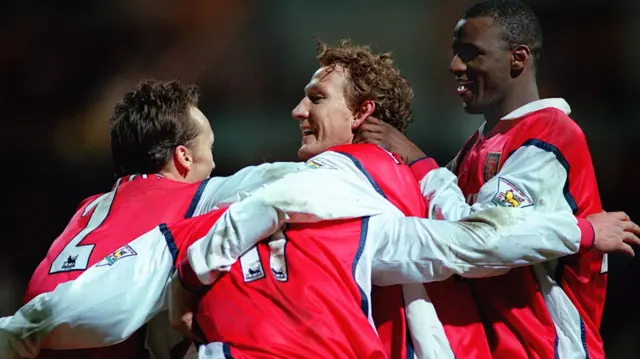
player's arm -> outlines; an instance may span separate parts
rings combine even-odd
[[[585,137],[577,125],[563,117],[541,118],[524,127],[519,134],[508,142],[502,155],[507,157],[500,171],[483,185],[477,194],[472,194],[468,200],[474,205],[467,204],[458,186],[456,177],[446,169],[437,169],[429,171],[420,184],[428,204],[430,218],[456,220],[489,208],[500,206],[513,207],[527,212],[538,211],[549,213],[555,212],[578,213],[596,213],[601,211],[601,207],[579,208],[579,204],[574,199],[574,191],[592,191],[589,195],[598,196],[597,188],[581,184],[584,178],[591,176],[591,161]],[[580,247],[581,252],[588,250],[593,246],[604,252],[620,252],[633,256],[633,250],[630,244],[640,244],[636,225],[629,221],[619,224],[625,229],[616,240],[610,241],[601,235],[596,238],[597,231],[584,231]],[[583,218],[576,219],[582,228],[589,228],[589,223]],[[423,166],[418,162],[412,169]],[[605,216],[607,214],[596,214],[591,217]],[[619,215],[629,219],[622,213],[615,213]]]
[[[40,348],[55,349],[74,349],[107,346],[118,343],[129,337],[155,314],[163,309],[165,289],[173,268],[173,253],[165,241],[161,226],[135,240],[122,248],[119,255],[112,254],[86,271],[75,280],[58,285],[53,292],[41,294],[22,307],[11,317],[3,318],[0,322],[0,358],[11,358],[17,354],[27,358],[36,356]]]
[[[206,237],[191,245],[188,251],[188,260],[180,262],[179,266],[182,279],[186,286],[193,290],[200,286],[212,284],[222,271],[228,271],[232,264],[246,251],[253,247],[262,239],[272,234],[284,223],[307,223],[325,220],[345,219],[378,214],[388,211],[398,211],[392,205],[376,192],[367,179],[348,157],[335,152],[328,151],[314,158],[317,162],[321,162],[323,166],[315,168],[310,167],[287,175],[281,179],[257,191],[250,197],[240,202],[232,204],[217,222]]]
[[[556,211],[563,205],[558,201],[565,201],[563,210],[572,210],[572,203],[565,192],[569,168],[568,162],[583,161],[588,149],[584,135],[576,128],[561,119],[549,118],[540,120],[526,128],[521,129],[520,134],[511,140],[500,155],[487,160],[487,175],[492,176],[479,191],[467,200],[457,184],[457,177],[446,168],[439,168],[434,160],[427,157],[401,133],[390,126],[376,119],[367,119],[360,129],[361,141],[380,144],[399,154],[409,162],[416,178],[420,181],[421,189],[428,205],[428,218],[457,220],[488,208],[499,206],[510,206],[530,210]],[[464,148],[449,166],[455,169],[459,165],[461,153],[465,153],[477,138],[477,133],[465,143]],[[509,156],[498,173],[491,173],[491,165],[497,166],[503,156]],[[583,245],[587,248],[593,239],[585,237]],[[502,195],[511,190],[510,199]]]
[[[353,162],[344,155],[329,151],[317,157],[323,166],[290,174],[257,192],[247,200],[232,205],[214,226],[207,236],[190,247],[188,251],[188,258],[180,263],[180,273],[185,286],[192,290],[213,283],[222,271],[228,271],[230,267],[242,254],[278,228],[282,222],[299,223],[372,216],[384,213],[399,213],[397,209],[376,192],[362,172],[353,166]],[[546,215],[533,215],[527,224],[531,225],[536,218],[541,217],[545,227],[562,225],[566,227],[552,227],[546,231],[542,228],[539,234],[533,233],[528,238],[541,238],[537,243],[529,243],[520,247],[521,251],[506,254],[504,259],[496,264],[503,268],[536,263],[543,260],[538,255],[547,255],[546,260],[575,252],[578,247],[571,242],[567,233],[576,233],[580,236],[592,236],[593,230],[589,223],[579,225],[571,213],[557,213]],[[472,236],[469,243],[454,238],[449,247],[451,252],[461,250],[466,263],[482,257],[487,251],[486,247],[507,240],[509,231],[522,223],[524,212],[505,209],[495,209],[478,216],[474,222],[487,220],[491,223],[505,223],[505,229],[500,229],[499,236]],[[435,221],[422,220],[416,230],[422,229],[426,235],[419,238],[433,238],[433,226],[441,226]],[[447,246],[447,236],[438,245]],[[491,228],[490,224],[480,223],[480,227]],[[450,223],[444,226],[458,226]],[[519,260],[513,264],[514,257]]]
[[[306,167],[304,163],[300,162],[276,162],[274,163],[266,163],[259,165],[246,167],[232,175],[227,177],[213,177],[203,182],[200,189],[201,193],[194,212],[194,215],[206,213],[216,208],[223,208],[246,197],[249,193],[258,189],[265,185],[281,178],[287,174],[296,172]]]
[[[457,183],[457,177],[446,168],[431,169],[420,181],[421,190],[429,202],[429,216],[434,218],[440,213],[448,220],[456,220],[486,209],[498,206],[515,207],[521,209],[554,211],[558,206],[559,199],[566,200],[563,192],[567,178],[567,171],[553,153],[537,147],[525,145],[516,149],[506,161],[499,172],[483,185],[478,193],[472,196],[473,205],[468,204]],[[421,161],[413,165],[414,174],[420,172]],[[569,204],[565,210],[570,210]]]
[[[260,240],[272,234],[283,222],[298,223],[379,215],[383,213],[399,213],[397,209],[376,192],[367,179],[357,168],[351,168],[353,162],[345,156],[337,153],[325,152],[318,160],[323,166],[290,174],[259,191],[253,196],[241,202],[233,204],[206,236],[188,249],[188,258],[179,264],[181,277],[186,287],[194,291],[203,285],[211,285],[222,271],[227,271],[244,252],[254,246]],[[506,252],[504,258],[498,258],[496,245],[511,239],[506,248],[514,245],[513,238],[508,239],[511,230],[521,225],[523,212],[501,208],[486,212],[470,220],[474,224],[468,225],[413,219],[406,219],[406,226],[389,226],[418,239],[411,247],[411,253],[422,255],[422,262],[430,266],[441,262],[454,263],[461,261],[463,266],[453,268],[461,273],[465,273],[467,263],[499,270],[503,268],[529,264],[575,252],[578,247],[573,241],[575,232],[580,239],[581,232],[574,217],[569,213],[546,215],[533,215],[527,224],[531,225],[537,216],[542,216],[539,222],[544,222],[539,234],[529,234],[529,238],[537,237],[537,242],[517,247],[518,251]],[[452,233],[465,233],[459,239],[445,232],[439,237],[440,227],[456,229]],[[403,234],[387,237],[397,241],[403,239]],[[586,226],[584,232],[592,233],[591,226]],[[485,255],[496,262],[486,262]],[[475,232],[469,229],[475,227],[479,230]],[[450,257],[459,252],[460,257]],[[422,247],[424,252],[416,251]],[[565,225],[558,228],[553,225]],[[390,245],[383,248],[394,248]]]
[[[539,263],[562,256],[574,253],[578,250],[582,233],[577,221],[570,213],[525,212],[510,208],[492,208],[474,214],[457,222],[433,220],[411,217],[402,217],[387,215],[374,216],[369,219],[367,245],[372,254],[373,283],[377,285],[389,285],[443,280],[454,274],[466,277],[485,277],[503,274],[511,268]]]

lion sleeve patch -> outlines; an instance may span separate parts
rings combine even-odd
[[[523,208],[531,206],[534,204],[530,197],[514,184],[504,178],[500,177],[498,180],[498,189],[491,202],[498,206],[517,208]]]

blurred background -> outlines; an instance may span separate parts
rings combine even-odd
[[[112,107],[124,92],[132,90],[140,78],[174,79],[198,84],[202,92],[200,107],[210,120],[216,135],[216,175],[227,175],[247,165],[276,160],[295,160],[301,136],[289,113],[303,96],[303,88],[316,68],[314,35],[333,43],[345,36],[380,51],[393,50],[399,66],[415,87],[414,120],[408,135],[426,152],[445,165],[482,121],[481,117],[465,114],[455,93],[456,86],[448,70],[452,30],[462,11],[474,2],[465,0],[395,1],[299,1],[203,0],[181,1],[157,0],[105,1],[13,1],[0,4],[0,77],[5,85],[0,87],[1,131],[0,151],[4,154],[3,224],[5,243],[0,253],[0,315],[10,314],[20,306],[29,277],[74,212],[79,202],[89,195],[109,190],[113,183],[108,134],[108,119]],[[541,19],[546,37],[538,80],[543,97],[564,97],[573,107],[572,117],[583,127],[591,148],[604,206],[608,210],[623,210],[640,222],[640,193],[637,188],[640,123],[634,102],[640,82],[640,50],[636,44],[640,31],[640,1],[527,0]],[[610,284],[603,331],[609,358],[640,358],[640,261],[613,256],[610,261]]]

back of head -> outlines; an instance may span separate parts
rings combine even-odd
[[[390,124],[399,130],[404,132],[409,124],[413,121],[411,105],[414,95],[413,89],[409,82],[400,74],[400,70],[396,67],[391,53],[375,53],[367,46],[352,45],[349,39],[343,39],[336,46],[331,47],[324,43],[319,41],[317,58],[321,66],[332,67],[338,65],[346,69],[351,84],[345,90],[345,95],[352,110],[358,109],[365,101],[372,100],[376,106],[372,116]]]
[[[116,106],[110,119],[110,128],[111,148],[115,166],[116,175],[121,176],[128,174],[155,173],[159,172],[170,159],[173,149],[180,145],[190,147],[197,136],[199,130],[196,123],[190,118],[189,112],[192,107],[197,107],[198,97],[198,88],[194,85],[183,85],[176,81],[164,82],[153,80],[145,80],[140,83],[133,92],[126,93]]]
[[[522,1],[518,0],[487,0],[476,3],[464,12],[462,18],[466,19],[482,17],[488,17],[492,18],[498,22],[505,41],[510,50],[520,45],[525,45],[530,49],[534,59],[534,64],[538,63],[543,44],[543,39],[542,28],[539,19],[532,9]]]

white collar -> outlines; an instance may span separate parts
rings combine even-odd
[[[512,120],[516,119],[521,118],[531,113],[547,108],[554,108],[558,109],[562,111],[567,115],[571,114],[571,109],[568,103],[564,99],[560,98],[549,98],[547,99],[542,99],[531,102],[525,105],[520,107],[500,119],[502,120]],[[478,130],[480,134],[484,134],[485,126],[486,128],[486,122],[485,120]]]
[[[529,103],[513,111],[502,118],[501,120],[511,120],[523,117],[531,113],[547,108],[554,108],[558,109],[562,111],[567,115],[571,114],[571,109],[568,103],[564,99],[560,98],[551,98],[547,99],[542,99],[535,101]]]

